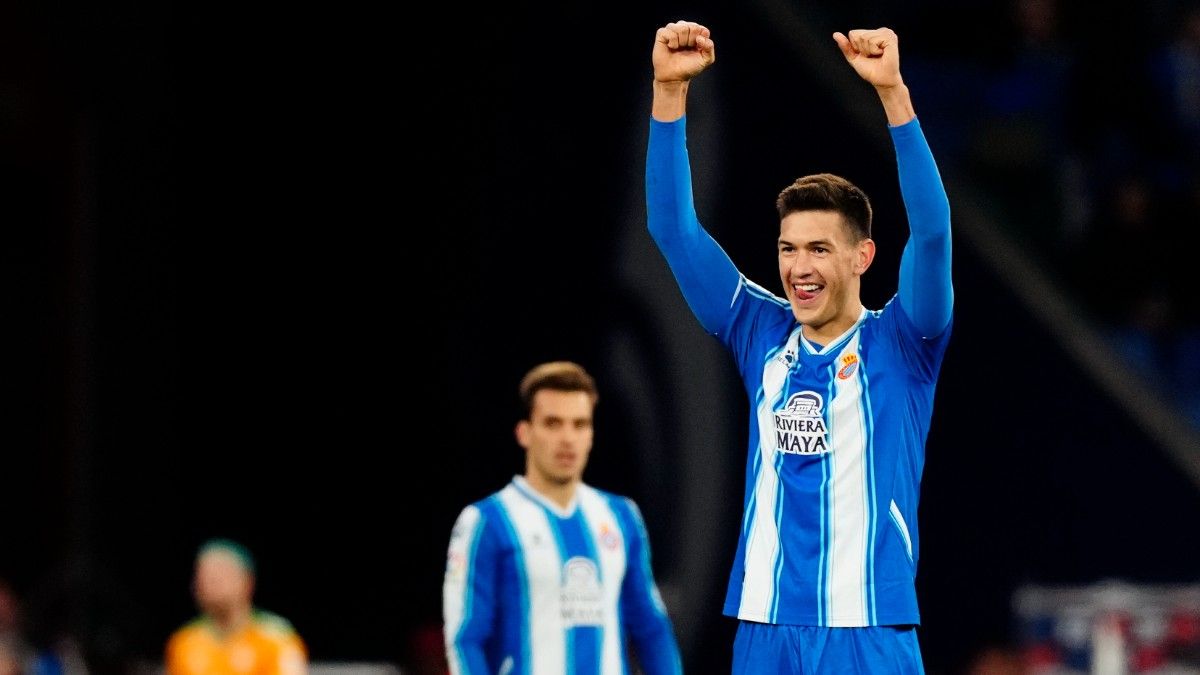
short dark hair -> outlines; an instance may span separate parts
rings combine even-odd
[[[583,367],[576,363],[568,361],[553,361],[540,364],[531,369],[522,379],[519,386],[519,396],[522,408],[522,419],[530,419],[535,394],[542,389],[568,392],[579,391],[587,393],[591,399],[593,405],[598,401],[599,395],[593,378]]]
[[[794,212],[809,211],[833,211],[841,214],[849,229],[855,243],[871,236],[872,208],[865,192],[845,178],[830,173],[819,173],[798,178],[779,193],[776,202],[776,206],[780,220]]]

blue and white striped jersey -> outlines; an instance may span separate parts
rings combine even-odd
[[[653,578],[648,539],[640,512],[632,500],[580,484],[573,504],[565,510],[533,490],[522,476],[515,476],[510,485],[462,510],[451,534],[443,590],[444,635],[452,674],[568,675],[629,675],[631,667],[626,658],[627,641],[634,645],[640,665],[647,675],[674,675],[682,672],[681,660],[673,629]]]
[[[864,310],[855,325],[824,347],[806,341],[788,302],[746,279],[699,223],[694,212],[683,119],[672,122],[651,121],[646,180],[649,228],[695,316],[730,352],[742,377],[751,415],[740,538],[726,596],[725,613],[748,621],[830,627],[852,627],[920,623],[915,586],[919,546],[917,506],[936,380],[950,335],[952,292],[950,285],[949,207],[938,173],[917,121],[890,128],[897,152],[901,186],[912,233],[903,255],[899,293],[880,310]]]

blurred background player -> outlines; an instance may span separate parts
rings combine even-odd
[[[288,620],[253,606],[255,564],[248,550],[238,543],[225,539],[213,539],[201,546],[196,557],[193,585],[194,596],[201,615],[174,632],[168,641],[166,651],[166,671],[168,675],[228,675],[247,673],[258,675],[306,675],[308,668],[307,648]]]
[[[516,439],[526,452],[526,469],[501,490],[464,508],[452,530],[443,590],[444,637],[451,673],[479,675],[496,673],[624,675],[633,671],[626,658],[627,640],[635,647],[637,660],[646,675],[674,675],[682,672],[680,649],[651,571],[649,542],[640,511],[631,499],[592,488],[581,481],[593,443],[593,413],[599,396],[593,378],[578,364],[561,361],[540,364],[527,373],[518,387],[523,411],[515,430]]]

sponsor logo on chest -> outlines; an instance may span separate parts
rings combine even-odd
[[[819,393],[809,390],[793,394],[783,408],[774,412],[774,422],[777,450],[784,453],[806,455],[816,455],[828,453],[830,448],[827,427],[823,417],[824,400]]]
[[[601,626],[604,621],[604,596],[596,563],[589,558],[577,556],[567,560],[563,567],[561,594],[561,608],[564,625],[568,628],[578,626]]]

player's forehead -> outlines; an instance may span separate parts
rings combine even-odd
[[[240,556],[233,552],[220,549],[213,549],[201,553],[196,560],[196,574],[201,575],[248,575],[249,571]]]
[[[842,213],[830,210],[806,210],[791,212],[780,221],[780,229],[779,242],[797,246],[809,245],[814,243],[837,244],[848,244],[851,238],[850,227]]]
[[[532,401],[532,417],[536,419],[549,417],[570,419],[591,418],[593,405],[591,395],[584,391],[571,391],[552,389],[541,389],[534,394]]]

